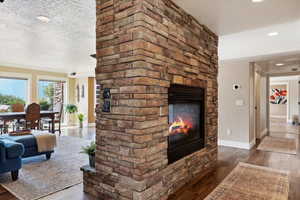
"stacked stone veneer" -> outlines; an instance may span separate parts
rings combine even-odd
[[[101,108],[102,99],[97,109],[97,129],[96,140],[97,144],[96,163],[96,171],[92,173],[84,172],[84,190],[102,199],[165,199],[186,183],[215,167],[217,156],[217,74],[218,70],[217,55],[218,37],[208,29],[178,7],[171,0],[97,0],[97,61],[96,76],[101,88],[110,88],[112,93],[111,108],[111,113],[102,113]],[[168,87],[175,83],[189,86],[206,87],[206,143],[205,148],[168,166],[167,154],[168,142]]]

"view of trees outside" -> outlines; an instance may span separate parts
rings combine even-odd
[[[11,95],[2,95],[0,92],[0,104],[3,105],[10,105],[18,103],[26,105],[24,104],[26,104],[25,100],[22,99],[18,97]]]
[[[49,110],[53,108],[54,100],[54,84],[56,83],[49,81],[39,81],[39,101],[41,108],[41,110]]]
[[[17,79],[4,78],[0,78],[0,112],[5,112],[9,111],[10,105],[17,103],[26,104],[27,94],[27,80]]]
[[[25,105],[28,103],[27,100],[27,90],[28,92],[27,84],[27,80],[23,79],[4,78],[0,77],[0,112],[6,112],[10,111],[10,106],[13,104],[20,103]],[[51,110],[53,107],[55,96],[55,82],[53,81],[39,81],[38,89],[39,91],[39,102],[42,110]]]

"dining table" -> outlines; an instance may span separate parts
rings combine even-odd
[[[17,120],[26,119],[26,112],[2,112],[4,113],[0,113],[0,121],[8,121]],[[51,133],[55,133],[55,114],[56,114],[60,113],[56,111],[40,111],[40,115],[41,119],[44,118],[46,118],[51,119],[52,123]]]

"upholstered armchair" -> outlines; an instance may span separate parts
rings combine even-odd
[[[22,162],[21,158],[24,153],[24,148],[23,144],[17,143],[16,142],[5,139],[0,138],[0,173],[12,172],[11,173],[11,174],[13,181],[17,180],[18,178],[18,174],[19,168],[20,170],[22,166]]]

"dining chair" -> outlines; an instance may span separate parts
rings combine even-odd
[[[15,103],[17,104],[12,104],[11,107],[11,111],[14,112],[25,112],[25,108],[23,104],[19,103]],[[19,120],[15,120],[13,123],[13,130],[20,130],[21,126],[23,129],[25,126],[26,121],[24,120],[17,119]]]
[[[7,120],[9,121],[4,121],[0,122],[0,132],[1,134],[5,133],[9,133],[8,132],[10,125],[12,125],[12,128],[14,132],[17,128],[18,131],[22,125],[25,125],[25,121],[21,120]],[[17,104],[13,104],[7,108],[11,107],[10,108],[11,112],[24,112],[24,105],[19,103],[15,103]],[[8,111],[9,110],[5,111],[8,112]]]
[[[4,121],[0,121],[0,134],[4,134],[8,132],[8,127]]]
[[[55,129],[55,126],[54,128],[54,132],[59,131],[59,135],[61,135],[61,124],[63,113],[63,105],[64,104],[60,103],[55,105],[54,104],[53,111],[57,112],[57,114],[55,114],[54,125],[54,127],[57,123],[58,125],[58,129]],[[49,133],[50,131],[51,133],[52,119],[43,119],[43,124],[47,124],[48,126]]]
[[[12,104],[11,107],[11,111],[14,112],[24,112],[25,110],[24,105],[20,103],[15,103],[17,104]]]
[[[40,105],[35,103],[31,103],[27,108],[25,112],[26,112],[25,118],[26,122],[26,129],[39,129],[40,127]]]
[[[3,134],[8,133],[9,129],[9,127],[10,121],[4,120],[0,120],[0,134]],[[9,112],[10,106],[8,105],[0,105],[0,112],[3,113]]]
[[[0,134],[4,134],[8,133],[11,122],[11,121],[4,120],[0,120]]]

